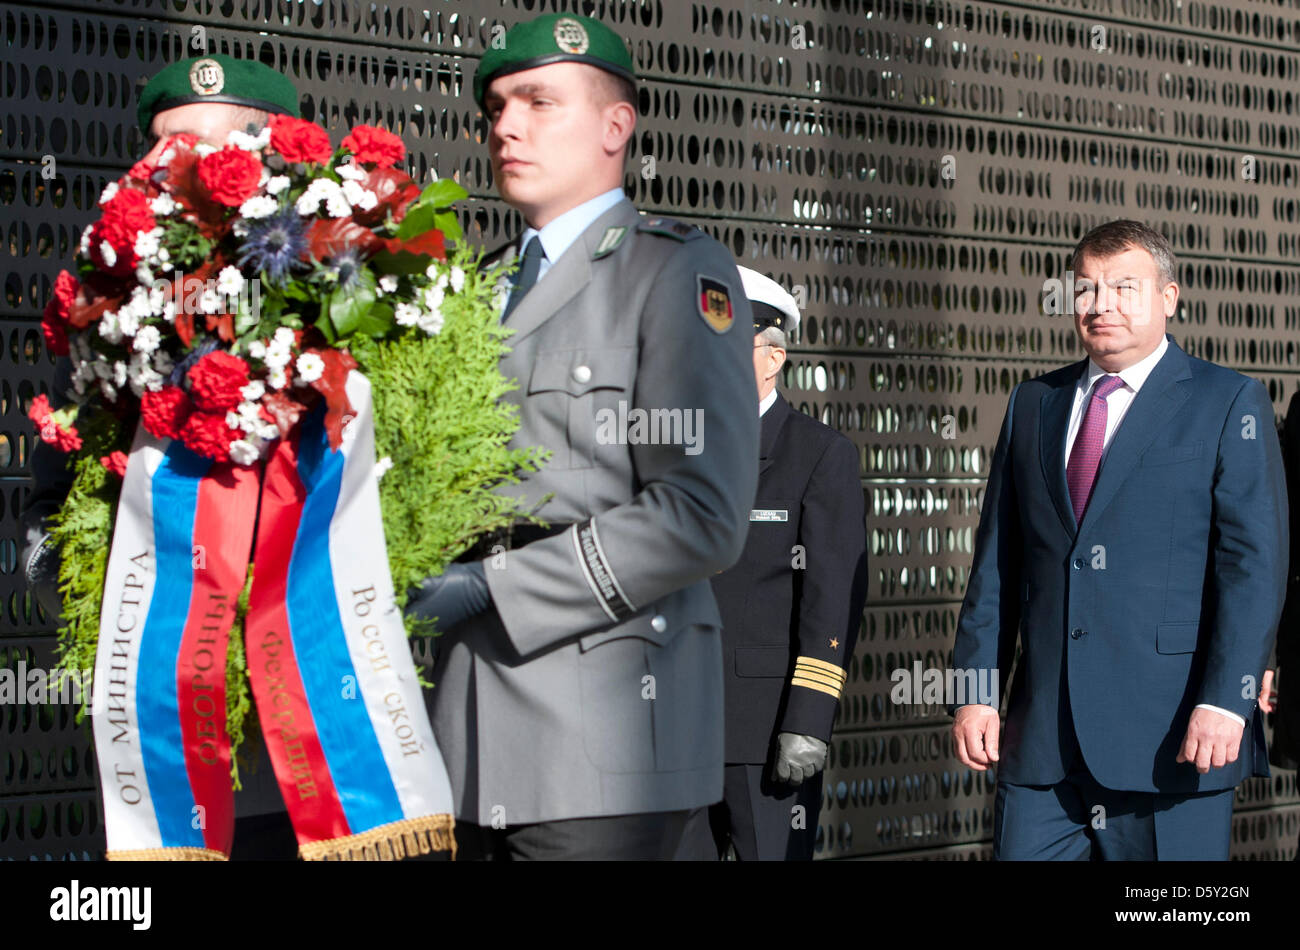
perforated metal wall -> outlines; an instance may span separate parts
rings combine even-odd
[[[493,26],[566,8],[601,17],[629,38],[642,82],[641,119],[625,185],[640,207],[678,215],[711,231],[748,264],[805,293],[806,319],[783,381],[793,403],[850,435],[861,447],[870,536],[871,594],[833,745],[817,847],[820,856],[987,857],[992,821],[992,781],[957,766],[940,709],[889,703],[892,669],[948,664],[984,479],[1007,395],[1015,382],[1079,357],[1068,316],[1043,317],[1038,297],[1083,231],[1105,218],[1134,216],[1165,231],[1181,258],[1182,306],[1172,330],[1185,350],[1260,377],[1282,412],[1296,385],[1300,287],[1300,98],[1300,0],[1041,0],[1037,2],[905,2],[901,0],[660,0],[572,3],[519,0],[62,0],[58,3],[8,2],[1,8],[0,231],[4,235],[0,440],[0,662],[47,658],[52,625],[33,612],[18,575],[16,522],[30,442],[21,407],[50,377],[35,320],[102,187],[141,153],[133,102],[139,81],[167,62],[204,50],[258,58],[294,78],[305,114],[336,134],[356,122],[376,122],[402,134],[413,154],[411,171],[457,177],[475,195],[466,220],[472,238],[494,245],[518,227],[518,218],[493,195],[481,119],[467,87]],[[102,847],[92,755],[64,710],[0,709],[0,856],[90,856]],[[1300,815],[1294,772],[1239,788],[1233,842],[1235,857],[1292,857]],[[53,181],[40,176],[47,155],[57,163]]]

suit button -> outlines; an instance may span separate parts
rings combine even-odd
[[[572,371],[572,376],[575,381],[579,383],[585,383],[591,380],[591,369],[586,365],[577,365]]]
[[[655,615],[650,622],[652,627],[656,632],[663,633],[667,628],[667,623],[666,618],[662,615]]]
[[[1085,562],[1083,558],[1079,557],[1074,560],[1073,565],[1074,569],[1078,570],[1083,568]]]
[[[1086,631],[1076,627],[1072,630],[1070,634],[1071,638],[1077,640],[1081,638],[1086,635]]]

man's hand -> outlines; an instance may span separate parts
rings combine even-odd
[[[45,613],[52,620],[60,616],[62,612],[62,601],[59,589],[59,576],[61,564],[61,553],[51,536],[40,527],[34,526],[28,528],[22,555],[25,578],[29,588]]]
[[[957,753],[961,762],[975,771],[985,771],[991,765],[999,761],[1000,718],[997,709],[980,703],[961,706],[956,712],[953,728],[953,735]]]
[[[812,777],[823,768],[827,755],[827,743],[815,737],[783,732],[778,734],[778,745],[775,756],[772,775],[773,781],[797,785]]]
[[[404,614],[426,620],[436,620],[439,629],[445,631],[487,608],[491,601],[491,596],[481,562],[451,563],[440,576],[426,578],[418,588],[410,590]]]
[[[1258,698],[1258,706],[1265,714],[1274,712],[1276,694],[1273,689],[1274,677],[1274,670],[1265,670],[1262,680],[1260,694]]]
[[[1208,709],[1194,708],[1191,714],[1186,732],[1176,762],[1194,762],[1199,773],[1206,774],[1213,768],[1220,768],[1237,760],[1241,738],[1244,730],[1244,726],[1230,717]]]

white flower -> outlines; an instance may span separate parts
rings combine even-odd
[[[155,256],[160,246],[160,238],[162,234],[162,228],[156,226],[153,230],[139,232],[134,243],[134,252],[140,258],[148,259]]]
[[[201,158],[205,157],[219,151],[217,147],[205,142],[199,142],[194,146],[193,150],[196,155]]]
[[[101,380],[100,387],[106,401],[112,402],[116,400],[117,396],[117,389],[107,380]]]
[[[156,326],[151,325],[140,328],[134,338],[133,344],[136,353],[145,354],[151,353],[158,349],[161,341],[161,335]]]
[[[174,300],[167,300],[164,304],[162,310],[161,315],[167,323],[174,323],[176,309]]]
[[[258,151],[267,146],[270,140],[270,126],[265,126],[256,136],[239,130],[231,130],[227,136],[227,144],[237,147],[246,151]]]
[[[326,200],[326,210],[329,217],[338,218],[348,217],[352,212],[351,206],[345,197],[341,193],[330,195]]]
[[[277,175],[269,178],[266,183],[265,188],[269,195],[277,195],[290,186],[291,180],[288,176],[282,175]]]
[[[295,341],[294,331],[287,327],[278,327],[272,337],[273,344],[287,349],[291,347]]]
[[[280,346],[273,342],[267,349],[263,359],[266,366],[273,371],[283,371],[292,358],[289,348]]]
[[[163,192],[153,199],[151,203],[151,209],[155,216],[167,216],[172,214],[176,208],[176,203],[169,193]]]
[[[249,441],[242,439],[230,443],[229,450],[230,457],[233,462],[240,465],[250,465],[260,457],[260,448]]]
[[[445,294],[442,288],[435,284],[425,288],[423,296],[423,300],[426,307],[430,310],[437,310],[441,305],[445,298]]]
[[[365,179],[368,174],[365,170],[361,168],[349,161],[336,167],[335,172],[346,181],[357,182]]]
[[[432,281],[436,281],[438,278],[440,270],[439,265],[436,261],[430,263],[426,269],[425,274]]]
[[[122,335],[117,314],[111,311],[106,311],[102,316],[99,322],[99,334],[110,343],[121,343]]]
[[[374,192],[364,188],[354,180],[345,180],[341,188],[344,198],[353,205],[364,210],[369,210],[375,207],[377,203],[377,197]]]
[[[445,293],[450,284],[448,273],[444,272],[439,274],[435,284],[437,288]]]
[[[392,293],[396,291],[398,286],[398,276],[387,274],[380,277],[378,281],[378,285],[380,290],[385,293]]]
[[[107,203],[115,196],[119,189],[118,182],[111,182],[104,188],[99,197],[98,202],[101,206]]]
[[[116,252],[109,242],[106,240],[101,242],[100,250],[102,258],[106,267],[111,268],[115,266],[117,258]]]
[[[318,354],[312,353],[304,353],[298,357],[295,365],[298,373],[300,382],[305,383],[311,383],[321,378],[324,370],[324,362]]]
[[[236,237],[241,238],[245,237],[250,232],[250,226],[246,220],[239,218],[232,225],[232,232]]]
[[[90,245],[90,239],[93,228],[93,224],[86,226],[82,233],[79,244],[79,253],[84,256],[89,253]]]
[[[139,317],[134,308],[135,307],[127,306],[121,309],[118,314],[118,327],[122,335],[126,337],[133,337],[140,327]]]
[[[417,306],[407,303],[401,303],[396,306],[394,315],[395,321],[399,326],[412,326],[416,325],[420,318],[420,311]]]
[[[341,187],[338,183],[326,178],[317,178],[311,182],[296,203],[296,209],[300,215],[310,215],[316,213],[322,200],[327,203],[327,212],[334,217],[343,217],[350,213],[350,208],[343,196]]]
[[[376,481],[382,478],[387,471],[392,468],[393,464],[391,457],[385,456],[376,462],[374,469],[374,477]]]
[[[165,264],[169,261],[170,257],[169,251],[165,248],[160,248],[157,253],[157,257],[160,262]]]
[[[429,335],[437,335],[443,327],[444,319],[440,311],[434,310],[422,316],[419,322],[420,329]]]
[[[275,213],[279,206],[275,198],[268,196],[254,196],[245,200],[239,208],[239,212],[244,218],[251,219],[265,218]]]
[[[224,304],[216,290],[210,286],[205,288],[200,297],[198,303],[198,312],[207,314],[212,313],[224,312]]]
[[[128,369],[127,365],[124,361],[118,360],[113,363],[112,370],[112,377],[114,385],[118,387],[125,385],[128,377]]]
[[[158,350],[153,355],[153,366],[156,371],[161,374],[169,374],[175,366],[171,356],[164,350]]]
[[[287,375],[282,368],[273,368],[268,376],[267,383],[271,388],[277,390],[282,389],[288,384]]]
[[[246,283],[245,279],[237,267],[228,265],[219,272],[217,280],[217,288],[218,292],[228,297],[236,297],[241,293]]]
[[[463,289],[466,277],[464,270],[458,267],[452,267],[450,274],[450,282],[453,293],[460,293]]]
[[[247,345],[246,350],[249,356],[255,359],[260,360],[265,357],[267,350],[266,344],[262,341],[258,340],[254,340]]]
[[[145,262],[141,261],[137,266],[135,273],[137,283],[144,285],[152,284],[154,280],[154,275]]]
[[[274,422],[263,422],[256,431],[256,435],[263,440],[268,441],[278,438],[280,434],[278,427]]]
[[[246,386],[242,387],[240,391],[243,398],[253,404],[257,403],[265,394],[265,385],[259,380],[252,380]]]
[[[112,374],[112,369],[111,364],[103,353],[96,353],[95,361],[91,364],[91,368],[96,378],[102,380],[106,380],[110,378]]]
[[[161,315],[165,304],[168,298],[162,282],[153,286],[151,281],[151,286],[148,292],[149,312],[153,315]]]

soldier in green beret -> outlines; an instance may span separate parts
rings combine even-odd
[[[270,113],[298,116],[298,94],[291,80],[261,63],[216,54],[178,61],[163,69],[144,86],[137,108],[138,126],[153,141],[145,162],[155,165],[167,137],[186,132],[213,146],[224,146],[231,130],[255,135],[266,125]],[[63,609],[57,583],[61,557],[48,531],[47,519],[57,512],[71,488],[72,474],[66,463],[67,456],[38,440],[32,454],[32,486],[22,514],[25,531],[23,563],[27,583],[49,618],[57,617]],[[243,771],[243,789],[235,795],[236,821],[232,858],[294,858],[298,846],[264,747],[259,745],[256,769]],[[58,361],[49,398],[56,406],[66,404],[66,394],[71,388],[71,363],[65,356]]]
[[[230,132],[236,130],[256,135],[265,125],[270,114],[299,115],[297,90],[287,77],[257,61],[236,59],[222,54],[210,54],[172,63],[152,78],[142,91],[137,109],[138,126],[154,142],[145,159],[150,165],[157,161],[164,140],[169,136],[185,133],[196,135],[200,141],[219,147],[225,145]]]
[[[409,612],[437,619],[443,634],[427,702],[452,783],[460,859],[670,859],[681,839],[689,811],[721,799],[723,776],[722,662],[718,611],[708,578],[733,564],[743,548],[757,476],[758,447],[751,348],[751,314],[734,261],[717,241],[688,223],[641,215],[622,192],[625,154],[635,128],[637,95],[632,59],[622,38],[598,20],[566,13],[546,15],[516,26],[480,60],[473,93],[490,121],[490,161],[500,195],[524,217],[525,229],[501,251],[522,258],[502,319],[512,334],[500,369],[521,385],[505,397],[519,407],[521,424],[512,445],[543,445],[553,453],[541,471],[512,486],[549,526],[522,525],[486,543],[411,594]]]

